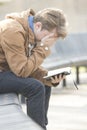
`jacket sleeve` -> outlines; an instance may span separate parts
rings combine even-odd
[[[43,48],[45,47],[38,46],[34,49],[33,50],[33,54],[29,57],[26,56],[25,51],[24,43],[25,43],[24,37],[22,33],[18,31],[16,30],[18,29],[13,30],[12,28],[7,30],[6,31],[2,36],[2,47],[5,54],[6,59],[9,66],[9,67],[13,73],[14,73],[18,76],[25,77],[27,77],[35,71],[42,63],[45,58],[50,54],[50,50],[48,50],[48,51]]]
[[[52,81],[47,81],[46,79],[42,78],[47,75],[48,71],[42,67],[40,66],[41,67],[37,67],[39,68],[30,75],[30,76],[40,81],[44,84],[50,87],[53,86],[51,82]]]

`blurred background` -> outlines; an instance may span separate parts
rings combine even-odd
[[[0,19],[3,19],[6,14],[12,12],[18,12],[29,8],[33,8],[36,11],[43,9],[47,7],[54,7],[62,9],[67,15],[67,16],[69,23],[69,32],[83,32],[87,31],[87,0],[39,0],[41,1],[37,0],[0,0]]]

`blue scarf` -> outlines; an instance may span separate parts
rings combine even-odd
[[[34,16],[29,16],[28,19],[29,26],[32,30],[34,32],[33,19]]]

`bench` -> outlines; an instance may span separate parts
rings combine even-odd
[[[49,70],[56,69],[56,68],[69,67],[67,66],[74,67],[72,66],[76,67],[76,80],[79,85],[79,67],[82,66],[87,66],[87,34],[86,32],[84,33],[75,33],[77,34],[73,33],[68,35],[64,40],[60,39],[56,42],[56,44],[52,47],[51,51],[52,51],[51,55],[46,59],[42,65],[44,67]]]
[[[11,93],[7,94],[0,94],[0,130],[44,130],[36,123],[28,116],[22,111],[22,108],[19,101],[18,96],[14,93]]]

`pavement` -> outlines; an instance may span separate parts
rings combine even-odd
[[[52,93],[49,106],[48,116],[49,122],[47,128],[47,130],[87,130],[87,73],[86,73],[82,75],[81,73],[80,78],[80,85],[78,85],[78,90],[76,89],[73,83],[72,77],[66,77],[68,78],[67,87],[63,88],[61,83],[57,88],[52,88]],[[26,109],[23,106],[24,110]]]
[[[66,77],[70,80],[67,83],[67,87],[65,88],[61,87],[61,84],[59,87],[55,88],[52,89],[52,93],[50,101],[48,116],[49,120],[48,127],[47,125],[48,130],[87,130],[87,73],[86,73],[82,75],[80,75],[80,85],[78,85],[78,90],[76,89],[73,83],[72,77]]]

